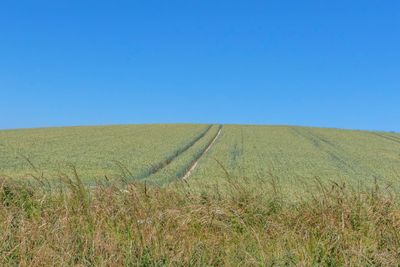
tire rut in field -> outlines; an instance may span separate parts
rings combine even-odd
[[[399,134],[391,133],[387,133],[385,134],[391,137],[400,141],[400,135]]]
[[[183,174],[184,175],[180,175],[180,179],[187,181],[187,180],[192,174],[197,167],[200,160],[214,145],[218,139],[222,131],[223,126],[219,124],[219,128],[216,134],[207,145],[204,149],[200,151],[190,163]]]
[[[133,178],[136,179],[144,179],[158,172],[167,166],[174,160],[182,154],[193,146],[199,141],[209,132],[213,125],[209,125],[209,126],[188,143],[176,151],[165,159],[153,165],[152,166],[135,177]]]
[[[349,172],[358,173],[354,165],[349,163],[343,156],[346,152],[331,141],[316,134],[309,131],[301,132],[299,129],[291,128],[296,134],[311,142],[314,147],[327,155],[330,160],[335,164],[337,168],[341,169],[345,169]]]
[[[393,142],[399,143],[400,145],[400,137],[397,137],[389,135],[373,132],[370,132],[372,135],[377,136],[384,139],[389,140]]]

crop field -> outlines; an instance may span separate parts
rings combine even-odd
[[[209,185],[223,183],[226,176],[245,178],[247,182],[273,179],[281,184],[283,189],[288,191],[308,188],[313,179],[344,181],[354,186],[369,184],[377,180],[395,187],[398,186],[400,174],[400,135],[395,133],[372,132],[299,127],[225,125],[217,139],[208,152],[201,155],[220,130],[220,125],[129,125],[123,126],[80,127],[16,130],[0,131],[0,175],[23,178],[36,169],[51,178],[56,178],[70,166],[74,166],[83,180],[88,181],[105,177],[112,178],[119,176],[133,180],[144,180],[154,184],[165,185],[179,180],[198,159],[198,164],[191,174],[190,182],[196,185],[203,184]]]
[[[392,133],[281,126],[208,125],[123,125],[117,126],[77,127],[0,131],[0,266],[345,266],[397,266],[400,261],[400,210],[399,202],[400,160],[400,134]],[[48,181],[58,180],[51,187],[46,183],[29,183],[38,178]]]
[[[151,174],[152,170],[165,161],[172,158],[188,146],[205,132],[209,126],[205,125],[131,125],[123,126],[75,127],[0,131],[0,175],[24,178],[34,171],[28,160],[39,170],[44,172],[47,177],[55,178],[61,173],[67,170],[69,165],[76,167],[82,179],[87,180],[117,175],[124,171],[129,170],[134,177],[141,178]]]
[[[285,190],[290,191],[294,189],[300,192],[298,188],[307,189],[314,180],[345,182],[355,187],[371,184],[376,180],[388,185],[399,188],[400,179],[400,138],[399,134],[389,133],[296,127],[274,126],[233,126],[229,125],[224,127],[221,137],[213,150],[200,161],[198,169],[190,179],[198,181],[217,181],[228,172],[230,176],[244,178],[249,182],[269,179],[273,178],[280,183]]]

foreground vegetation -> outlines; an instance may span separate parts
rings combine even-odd
[[[63,178],[64,184],[50,188],[4,179],[0,181],[0,266],[63,266],[67,265],[92,266],[199,266],[209,265],[220,266],[290,266],[294,265],[359,266],[396,266],[400,261],[400,210],[396,197],[391,191],[376,184],[368,188],[360,189],[351,188],[344,184],[324,183],[316,178],[312,192],[294,203],[281,194],[279,182],[272,177],[259,180],[257,186],[250,186],[245,179],[225,176],[225,186],[223,190],[216,187],[202,191],[193,191],[186,183],[177,183],[169,187],[149,187],[144,183],[136,182],[123,185],[105,184],[89,189],[74,174]]]

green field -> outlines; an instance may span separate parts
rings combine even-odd
[[[0,266],[345,266],[397,266],[400,261],[400,210],[399,200],[400,162],[400,134],[392,133],[282,126],[206,125],[127,125],[121,126],[79,127],[13,130],[0,131]],[[42,176],[51,183],[25,183]]]
[[[217,126],[213,126],[208,130],[208,125],[134,125],[130,126],[78,127],[0,131],[0,163],[2,175],[23,177],[33,171],[26,157],[39,169],[51,176],[56,176],[68,165],[74,165],[85,179],[95,179],[105,175],[110,176],[119,174],[121,164],[136,178],[145,178],[162,181],[164,175],[167,182],[188,165],[193,156],[216,134]],[[224,172],[217,160],[233,175],[245,176],[251,178],[274,175],[293,184],[304,178],[316,177],[325,178],[345,178],[351,180],[366,180],[375,177],[394,182],[400,171],[400,136],[395,134],[329,129],[270,126],[234,126],[228,125],[223,128],[221,135],[209,153],[202,157],[200,166],[193,174],[193,179],[217,180]],[[148,173],[150,169],[168,158],[172,158],[167,166],[161,168],[154,173]]]
[[[0,174],[8,176],[23,178],[33,171],[32,167],[26,159],[27,157],[36,168],[45,173],[47,177],[56,178],[60,172],[64,172],[68,165],[74,165],[83,179],[87,180],[104,177],[104,175],[113,176],[120,173],[120,165],[126,166],[135,176],[144,176],[152,166],[172,156],[206,130],[207,125],[130,125],[124,126],[76,127],[39,129],[29,129],[0,131]]]
[[[207,153],[200,157],[198,165],[190,177],[192,183],[204,183],[215,184],[222,181],[226,171],[233,177],[245,177],[249,182],[274,177],[287,189],[307,187],[310,180],[317,178],[324,180],[342,180],[354,185],[369,183],[377,179],[397,187],[400,175],[400,134],[390,133],[298,127],[274,126],[255,126],[225,125],[215,143]],[[189,167],[215,136],[219,129],[218,125],[129,125],[123,126],[77,127],[0,131],[0,175],[18,178],[28,177],[34,170],[29,161],[48,178],[56,178],[71,166],[75,166],[81,178],[87,181],[104,178],[124,177],[135,180],[145,180],[162,185],[179,180]]]
[[[233,126],[227,125],[224,129],[217,145],[202,160],[197,171],[193,174],[192,179],[198,181],[216,181],[222,176],[226,175],[220,164],[224,166],[231,176],[248,178],[247,181],[265,180],[273,177],[281,183],[284,189],[289,190],[303,188],[307,189],[315,178],[327,181],[345,182],[354,186],[370,184],[376,179],[383,183],[396,187],[400,184],[400,135],[389,133],[299,127],[271,126]]]

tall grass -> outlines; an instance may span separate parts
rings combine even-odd
[[[0,266],[63,266],[67,265],[90,266],[202,266],[207,265],[222,266],[289,266],[293,265],[360,266],[374,265],[381,266],[396,266],[400,261],[400,210],[394,195],[377,184],[368,188],[354,190],[343,184],[315,182],[317,190],[295,203],[281,193],[279,182],[274,180],[257,185],[227,174],[223,190],[217,186],[193,190],[182,182],[166,188],[151,187],[139,182],[123,186],[115,184],[102,184],[90,189],[86,188],[75,172],[63,178],[64,183],[53,187],[37,185],[33,187],[28,184],[4,178],[0,180]]]

